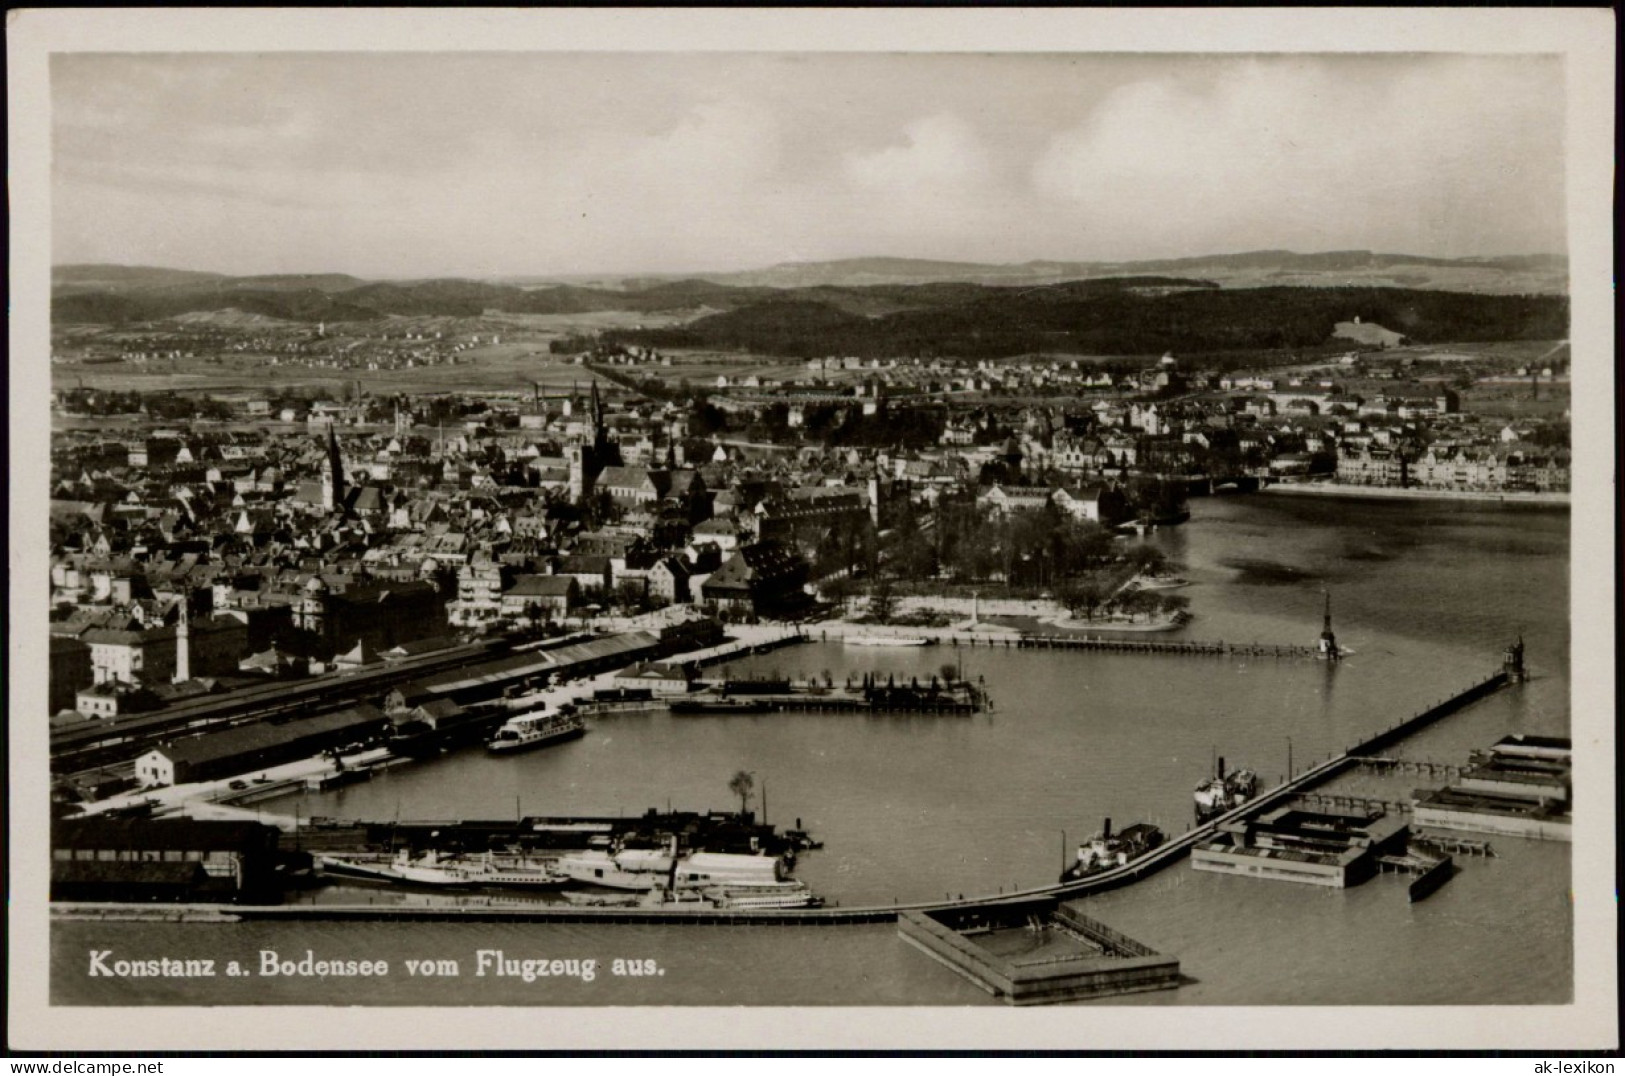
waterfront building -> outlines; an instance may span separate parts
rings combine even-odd
[[[686,665],[670,663],[642,663],[624,669],[613,677],[613,686],[620,689],[649,691],[656,697],[684,696],[693,689],[694,681],[692,669]]]
[[[738,615],[772,615],[789,611],[806,604],[808,598],[804,589],[807,565],[800,556],[778,542],[766,541],[743,547],[732,554],[700,587],[702,599],[722,612]]]
[[[279,833],[275,827],[247,821],[212,821],[185,819],[116,819],[94,817],[55,820],[51,828],[51,897],[52,901],[195,902],[274,903],[279,897],[277,873]]]
[[[1288,805],[1252,818],[1222,824],[1213,836],[1192,847],[1192,869],[1339,888],[1355,885],[1376,873],[1378,856],[1403,850],[1410,830],[1404,819],[1378,811],[1353,811],[1309,810]]]
[[[323,751],[365,742],[381,734],[387,720],[382,712],[367,703],[282,724],[258,723],[190,737],[157,747],[136,758],[136,777],[144,787],[163,786],[218,779],[278,765],[315,755]]]
[[[1446,829],[1505,834],[1545,840],[1572,841],[1572,823],[1569,813],[1572,794],[1572,744],[1567,738],[1515,735],[1502,738],[1487,751],[1473,753],[1473,762],[1452,785],[1436,790],[1417,790],[1414,816],[1416,824]],[[1521,642],[1508,650],[1507,666],[1522,671]]]
[[[1071,517],[1078,520],[1109,525],[1123,519],[1128,513],[1125,499],[1119,491],[1106,486],[1060,487],[1053,492],[1053,502]]]

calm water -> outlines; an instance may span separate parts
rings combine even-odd
[[[471,751],[300,802],[303,813],[366,818],[492,817],[736,806],[725,786],[735,770],[753,770],[773,823],[800,821],[827,845],[803,858],[797,873],[828,899],[849,905],[989,893],[1053,881],[1064,847],[1100,827],[1148,820],[1176,833],[1190,823],[1190,792],[1219,754],[1276,782],[1291,758],[1300,769],[1495,669],[1504,643],[1522,631],[1537,678],[1487,700],[1404,744],[1406,755],[1450,762],[1510,731],[1568,734],[1568,515],[1534,511],[1256,497],[1194,501],[1192,525],[1155,536],[1187,569],[1193,638],[1308,643],[1318,634],[1323,588],[1331,589],[1338,640],[1354,653],[1337,667],[1314,661],[1102,655],[936,647],[886,652],[817,644],[757,657],[732,670],[797,675],[870,671],[926,678],[953,660],[988,684],[995,712],[962,718],[777,715],[677,718],[662,714],[599,719],[584,740],[508,759]],[[59,1003],[228,1003],[517,1004],[980,1004],[991,999],[897,939],[892,928],[658,928],[523,924],[217,926],[58,924],[52,984]],[[1440,893],[1414,907],[1394,877],[1342,892],[1200,874],[1182,863],[1137,886],[1089,900],[1095,916],[1155,948],[1178,955],[1191,983],[1177,991],[1129,999],[1135,1004],[1563,1003],[1572,989],[1568,846],[1498,839],[1499,859],[1470,861]],[[427,981],[398,972],[381,981],[217,980],[209,987],[85,978],[85,950],[116,947],[122,956],[200,955],[250,959],[262,948],[321,957],[458,958],[470,977],[475,949],[503,948],[509,955],[655,959],[667,974],[653,978]],[[1363,794],[1406,793],[1415,777],[1388,788],[1351,776]]]

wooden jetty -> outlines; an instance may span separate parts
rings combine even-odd
[[[1266,657],[1285,658],[1311,658],[1317,656],[1316,647],[1291,644],[1237,643],[1222,641],[1135,639],[1082,635],[1022,635],[1014,644],[1020,649],[1059,649],[1172,655]]]
[[[1400,814],[1412,812],[1414,805],[1408,801],[1394,801],[1351,795],[1324,793],[1305,793],[1300,798],[1307,804],[1331,808]]]
[[[1458,780],[1467,768],[1459,765],[1447,763],[1422,760],[1410,760],[1385,757],[1364,757],[1359,760],[1361,766],[1384,771],[1424,775],[1431,777],[1443,777],[1449,780]]]
[[[1320,656],[1317,647],[1308,645],[1182,639],[1178,640],[1157,639],[1129,633],[1119,636],[1095,634],[1000,632],[957,629],[911,628],[907,632],[924,637],[930,643],[974,648],[1071,650],[1179,656],[1314,658]],[[838,640],[842,636],[819,632],[818,641]]]
[[[981,710],[983,698],[980,691],[969,682],[955,682],[934,687],[923,685],[876,685],[865,687],[790,686],[787,690],[741,693],[720,689],[712,689],[668,700],[669,708],[674,715],[714,715],[780,712],[969,715]]]
[[[1496,857],[1496,853],[1488,841],[1464,838],[1428,833],[1414,833],[1411,838],[1412,843],[1430,846],[1450,854],[1480,857]]]

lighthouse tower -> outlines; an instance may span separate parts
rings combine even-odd
[[[1340,657],[1340,652],[1332,626],[1330,596],[1328,591],[1325,596],[1325,605],[1323,623],[1323,630],[1319,637],[1317,646],[1318,656],[1329,661],[1337,661]]]
[[[1504,652],[1503,659],[1503,669],[1508,683],[1516,684],[1524,682],[1527,678],[1527,673],[1524,661],[1524,642],[1520,634],[1515,642],[1508,645]]]

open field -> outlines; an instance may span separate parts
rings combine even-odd
[[[1529,383],[1479,383],[1459,394],[1463,411],[1482,416],[1527,419],[1552,419],[1562,417],[1572,405],[1569,382],[1548,383],[1542,380],[1536,397]]]
[[[66,363],[53,368],[53,384],[57,387],[83,386],[117,391],[262,394],[291,389],[313,389],[333,396],[358,381],[366,392],[374,395],[501,391],[528,392],[537,381],[546,389],[567,389],[573,382],[584,386],[596,377],[581,366],[554,360],[544,352],[534,356],[517,356],[489,361],[395,370],[349,370],[252,364],[188,365],[185,360],[144,368],[125,364],[81,366]]]
[[[294,361],[275,349],[282,342],[313,339],[313,327],[263,318],[244,320],[234,312],[219,312],[118,330],[75,326],[56,335],[58,351],[77,348],[141,346],[141,340],[164,339],[158,346],[197,351],[197,357],[114,363],[53,362],[52,385],[146,392],[266,392],[304,387],[327,393],[357,381],[371,394],[528,390],[533,383],[559,388],[593,379],[591,372],[550,352],[550,342],[571,334],[673,323],[679,317],[618,311],[562,315],[492,314],[469,318],[435,317],[398,317],[376,322],[330,325],[324,338],[336,347],[353,340],[373,344],[387,333],[392,342],[412,333],[428,341],[439,337],[445,342],[495,336],[501,343],[483,343],[458,352],[455,363],[394,369],[345,369]],[[234,338],[256,338],[255,351],[238,352],[188,343],[188,334],[204,332]]]

